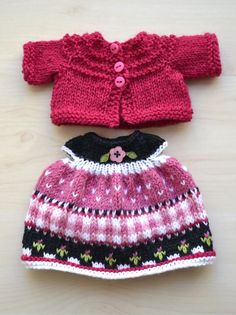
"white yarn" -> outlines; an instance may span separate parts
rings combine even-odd
[[[62,150],[66,152],[73,160],[66,158],[61,160],[66,164],[67,164],[73,168],[85,170],[93,174],[100,175],[110,175],[114,173],[121,173],[125,175],[137,173],[141,173],[146,170],[153,168],[162,164],[166,162],[166,160],[171,156],[163,155],[159,154],[168,146],[168,142],[164,142],[155,152],[146,159],[142,160],[134,161],[127,163],[128,162],[118,164],[114,163],[103,164],[83,159],[76,156],[70,149],[65,146],[62,146]]]
[[[59,271],[70,272],[78,274],[83,275],[105,279],[125,279],[162,273],[168,271],[174,270],[182,268],[202,266],[211,264],[215,261],[215,256],[206,256],[208,257],[203,257],[187,259],[179,260],[174,260],[162,265],[156,266],[151,266],[147,268],[139,270],[133,270],[125,271],[120,270],[117,272],[102,271],[91,269],[87,269],[73,266],[51,261],[22,261],[27,268],[36,269],[58,270]]]

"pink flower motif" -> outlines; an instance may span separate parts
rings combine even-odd
[[[117,147],[110,149],[110,159],[111,161],[119,163],[123,161],[123,160],[126,155],[125,150],[124,152],[120,146],[117,146]]]

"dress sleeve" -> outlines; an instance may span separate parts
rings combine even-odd
[[[220,57],[219,44],[217,38],[215,34],[206,33],[202,35],[181,36],[175,38],[176,42],[175,48],[171,59],[171,63],[174,68],[181,72],[185,79],[189,79],[219,76],[221,73],[221,64]]]
[[[23,71],[24,79],[30,84],[41,84],[45,83],[52,82],[55,74],[60,70],[60,66],[63,60],[63,57],[61,40],[55,40],[51,41],[47,41],[29,42],[23,45],[23,68],[22,73]]]

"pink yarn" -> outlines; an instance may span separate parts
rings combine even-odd
[[[118,147],[117,145],[117,147],[110,149],[110,160],[114,162],[120,163],[124,160],[123,159],[126,155],[126,154],[119,145]]]
[[[160,165],[139,173],[102,175],[92,174],[89,170],[75,169],[67,159],[57,161],[44,170],[35,188],[37,193],[33,194],[28,213],[25,222],[27,226],[35,227],[77,240],[88,242],[125,245],[177,232],[200,222],[207,222],[207,216],[203,206],[202,199],[190,174],[182,164],[172,157],[167,157]],[[111,213],[103,217],[103,210],[113,210],[122,209],[136,212],[123,212],[118,216]],[[79,212],[83,207],[99,210],[96,215],[94,211],[86,213]],[[139,212],[146,207],[147,211],[151,206],[153,211]],[[73,205],[68,208],[69,204]]]
[[[26,226],[37,227],[46,231],[50,231],[59,235],[86,242],[105,243],[111,245],[125,245],[154,238],[181,231],[198,223],[204,222],[208,222],[207,215],[204,209],[200,193],[196,193],[179,202],[174,205],[161,208],[152,212],[133,215],[125,214],[118,217],[111,215],[106,216],[90,214],[81,214],[75,213],[71,210],[60,207],[49,202],[40,201],[37,196],[33,196],[29,210],[25,222]]]
[[[40,178],[35,188],[37,190],[51,198],[53,198],[74,204],[79,207],[90,207],[94,209],[122,209],[126,210],[138,209],[153,204],[159,203],[183,194],[188,190],[196,186],[190,173],[185,171],[181,163],[176,159],[172,157],[158,167],[148,169],[140,174],[136,173],[127,175],[119,174],[105,175],[96,175],[82,169],[71,168],[71,164],[65,163],[61,160],[57,161],[47,168]],[[45,176],[48,172],[51,173]]]

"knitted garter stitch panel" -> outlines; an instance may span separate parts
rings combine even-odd
[[[175,53],[172,55],[171,62],[174,68],[181,72],[185,79],[192,79],[206,77],[210,77],[219,76],[221,73],[221,64],[220,59],[219,44],[217,38],[215,34],[206,33],[204,36],[200,35],[185,36],[181,36],[176,38],[175,49]]]
[[[63,56],[62,41],[60,40],[50,40],[52,41],[47,41],[29,42],[23,45],[23,49],[24,53],[23,64],[22,63],[23,69],[24,79],[30,84],[38,85],[39,84],[49,83],[53,81],[55,75],[59,73],[62,69],[61,63],[65,60]]]

